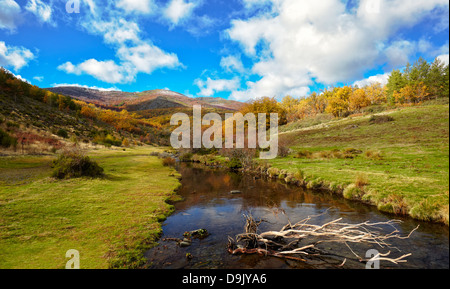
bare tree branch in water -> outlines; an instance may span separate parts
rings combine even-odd
[[[419,227],[415,228],[407,236],[401,236],[395,226],[402,222],[398,220],[392,220],[385,222],[381,222],[373,223],[367,222],[356,224],[350,224],[343,222],[342,218],[320,225],[310,224],[309,222],[314,218],[319,216],[311,216],[294,224],[290,222],[279,231],[270,231],[259,233],[259,227],[263,222],[262,220],[256,221],[251,214],[244,216],[246,220],[246,224],[244,229],[244,233],[237,235],[235,239],[229,237],[228,252],[233,255],[240,254],[259,254],[263,256],[269,256],[306,262],[306,258],[322,257],[331,255],[318,247],[319,244],[344,244],[357,259],[360,262],[364,262],[387,261],[395,264],[407,262],[406,258],[412,254],[406,254],[396,258],[390,258],[391,252],[376,255],[370,259],[363,258],[352,249],[351,244],[358,244],[375,245],[381,248],[393,248],[389,241],[393,239],[408,239]],[[391,227],[393,231],[384,235],[382,227]],[[344,266],[346,259],[339,266]]]

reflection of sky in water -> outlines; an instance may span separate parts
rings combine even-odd
[[[372,208],[325,193],[312,193],[274,181],[256,180],[252,177],[217,171],[188,168],[183,166],[180,170],[183,176],[183,185],[178,193],[186,200],[176,204],[176,212],[165,221],[163,228],[164,234],[162,238],[181,238],[184,232],[204,228],[212,234],[204,240],[194,240],[192,246],[185,248],[178,248],[174,242],[160,242],[160,246],[149,251],[147,255],[154,268],[285,268],[293,267],[306,268],[333,268],[333,264],[339,264],[345,258],[349,259],[346,264],[346,268],[364,268],[363,264],[353,261],[354,257],[345,246],[323,245],[328,252],[344,257],[327,260],[313,260],[307,264],[293,263],[270,257],[250,256],[231,256],[226,251],[228,236],[234,237],[243,232],[245,223],[243,215],[251,212],[256,219],[262,218],[266,221],[260,227],[261,231],[279,230],[288,223],[288,216],[293,224],[309,216],[327,213],[310,221],[316,224],[322,224],[340,218],[347,223],[375,222],[386,221],[395,217],[383,214]],[[407,253],[413,253],[406,264],[402,264],[401,268],[449,268],[449,250],[448,227],[418,222],[404,218],[404,223],[396,226],[400,232],[406,235],[420,223],[420,228],[409,240],[392,240],[393,246],[398,247],[402,252],[396,250],[363,245],[351,245],[363,256],[368,249],[378,249],[382,254],[392,250],[392,257],[398,257]],[[382,263],[383,268],[400,268],[389,263]],[[185,254],[190,253],[195,257],[190,262],[186,261]],[[234,195],[230,194],[230,190],[240,190],[242,194]],[[286,215],[282,214],[277,208],[284,209]],[[388,227],[386,233],[390,233],[392,229]]]

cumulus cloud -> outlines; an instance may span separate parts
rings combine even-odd
[[[159,48],[152,44],[144,42],[136,46],[128,47],[123,46],[118,50],[118,54],[119,58],[126,62],[130,64],[135,68],[137,72],[143,72],[149,74],[155,70],[161,68],[175,68],[181,66],[181,65],[176,54],[170,53],[165,52]]]
[[[67,73],[78,75],[87,74],[92,76],[99,80],[109,83],[126,83],[132,81],[134,78],[133,71],[127,66],[123,66],[117,65],[114,61],[110,60],[106,61],[99,61],[95,59],[89,59],[77,65],[72,64],[71,62],[67,62],[59,66],[58,65],[58,69]]]
[[[115,49],[118,60],[104,60],[90,59],[78,64],[67,62],[60,65],[58,69],[70,74],[80,75],[85,74],[90,75],[99,80],[109,83],[119,83],[123,84],[135,81],[137,74],[142,73],[150,74],[158,69],[183,67],[176,54],[167,52],[156,46],[149,40],[142,39],[140,35],[141,31],[138,24],[134,21],[130,21],[123,18],[110,18],[106,21],[99,18],[95,17],[84,22],[83,27],[89,32],[93,34],[102,36],[105,43],[110,45]]]
[[[171,0],[170,2],[163,13],[163,14],[167,20],[168,19],[172,24],[176,26],[177,25],[184,19],[188,18],[196,7],[198,3],[181,0]]]
[[[29,61],[30,61],[36,57],[29,49],[23,47],[11,46],[7,46],[5,42],[0,41],[0,66],[8,67],[12,67],[16,71],[20,70],[24,66],[28,65]]]
[[[241,73],[245,72],[245,69],[240,56],[236,56],[230,55],[231,56],[222,57],[220,64],[220,65],[225,71],[230,72],[237,72]]]
[[[375,83],[379,83],[382,85],[386,85],[388,82],[390,75],[390,73],[386,73],[384,74],[380,74],[361,80],[354,82],[353,86],[357,86],[361,88],[362,87],[370,85]]]
[[[449,54],[444,54],[446,55],[441,55],[437,57],[438,59],[446,65],[449,65]]]
[[[104,88],[95,86],[91,86],[76,84],[59,83],[61,84],[54,83],[56,84],[52,84],[52,87],[78,87],[82,88],[93,89],[101,91],[121,91],[121,90],[115,87],[108,88]]]
[[[13,0],[4,0],[0,1],[0,29],[6,29],[11,31],[15,31],[17,24],[18,19],[20,16],[21,9],[19,5]]]
[[[33,79],[39,82],[42,82],[44,80],[44,76],[34,76]]]
[[[45,3],[40,0],[29,0],[26,6],[25,7],[26,10],[34,14],[39,20],[40,21],[44,23],[53,23],[52,20],[52,14],[53,10],[52,10],[51,6]]]
[[[212,79],[208,77],[206,81],[198,79],[194,83],[200,88],[200,92],[198,94],[199,96],[203,96],[208,97],[212,96],[216,93],[220,92],[237,90],[240,86],[240,82],[238,78],[234,78],[229,80],[227,79]]]
[[[392,39],[400,28],[412,27],[438,8],[448,10],[449,3],[445,0],[419,0],[415,1],[399,0],[360,0],[354,9],[348,9],[344,1],[334,0],[311,1],[303,0],[271,0],[272,8],[269,12],[257,15],[249,19],[236,19],[231,21],[231,27],[225,32],[229,39],[238,43],[245,55],[254,62],[251,72],[261,79],[247,83],[247,90],[233,92],[231,97],[241,100],[264,96],[273,96],[282,97],[287,94],[302,96],[314,82],[331,85],[341,82],[353,81],[363,76],[366,70],[387,62],[390,67],[404,65],[415,52],[426,48],[427,42]],[[245,0],[247,6],[263,4],[267,1]]]
[[[151,0],[119,0],[116,4],[117,7],[122,9],[127,12],[132,12],[136,13],[149,14],[153,13],[156,8],[155,3]]]

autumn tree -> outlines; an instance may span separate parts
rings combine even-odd
[[[240,111],[244,116],[248,113],[252,113],[257,115],[260,113],[264,113],[268,115],[266,119],[268,127],[270,126],[270,113],[277,113],[279,120],[279,125],[283,125],[287,123],[286,112],[283,108],[277,101],[275,98],[266,97],[262,97],[244,105]]]
[[[331,94],[327,92],[328,101],[328,105],[325,112],[333,114],[336,117],[340,117],[344,116],[345,113],[348,112],[349,106],[349,99],[352,93],[352,88],[349,86],[345,86],[341,88],[334,88]]]
[[[355,111],[360,112],[362,108],[369,106],[371,103],[369,99],[366,94],[365,90],[363,89],[355,89],[351,94],[349,98],[349,108],[351,111]]]
[[[375,82],[370,85],[366,86],[363,88],[365,91],[366,95],[369,100],[371,105],[375,105],[383,103],[386,103],[387,99],[386,94],[386,89],[379,82]]]

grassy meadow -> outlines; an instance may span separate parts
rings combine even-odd
[[[391,110],[381,113],[329,121],[310,127],[289,130],[284,128],[284,132],[280,133],[280,142],[289,146],[293,152],[288,156],[269,161],[271,166],[294,173],[299,172],[310,187],[325,187],[335,191],[341,189],[345,198],[367,202],[386,212],[407,215],[421,220],[442,222],[448,224],[449,204],[449,104],[431,104]]]
[[[0,268],[64,268],[68,259],[65,255],[67,250],[74,249],[80,251],[80,265],[82,269],[91,268],[135,268],[144,264],[143,252],[153,245],[161,230],[160,221],[174,210],[166,201],[174,195],[174,191],[179,185],[177,178],[178,173],[172,168],[164,166],[159,158],[150,156],[151,151],[162,150],[154,147],[143,147],[134,149],[118,150],[101,149],[89,152],[89,156],[105,169],[105,177],[98,179],[85,178],[62,180],[56,180],[50,177],[53,157],[46,156],[40,157],[26,156],[0,157],[0,254]]]

